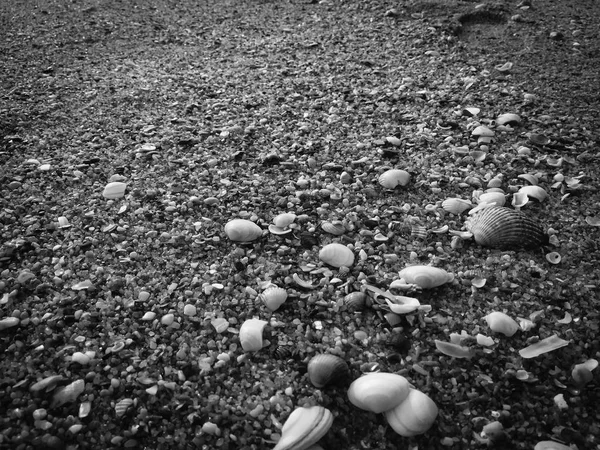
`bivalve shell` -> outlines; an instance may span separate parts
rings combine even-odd
[[[440,286],[454,279],[454,276],[443,269],[424,265],[416,265],[414,266],[410,266],[405,268],[399,272],[399,276],[405,281],[410,284],[415,284],[424,289],[428,289]]]
[[[273,450],[305,450],[309,448],[321,439],[327,432],[330,428],[333,422],[333,415],[329,410],[321,406],[299,407],[292,412],[284,424],[281,431],[282,436],[276,445]]]
[[[252,221],[244,219],[234,219],[225,224],[224,231],[230,240],[238,242],[250,242],[255,240],[262,236],[262,229]]]
[[[119,198],[124,196],[126,188],[127,188],[127,184],[122,182],[111,182],[106,185],[104,189],[102,194],[104,198],[109,199],[114,199]]]
[[[242,324],[239,331],[239,337],[241,345],[244,351],[258,351],[263,348],[263,332],[264,328],[267,324],[267,322],[259,319],[249,319]]]
[[[115,412],[118,418],[124,416],[127,411],[131,405],[133,405],[134,401],[130,398],[126,398],[121,400],[115,405]]]
[[[495,311],[491,313],[484,317],[492,331],[501,333],[509,337],[514,335],[520,328],[517,322],[504,313]]]
[[[442,208],[448,212],[458,215],[474,207],[470,201],[458,198],[448,198],[442,202]]]
[[[271,286],[266,289],[260,295],[263,302],[270,311],[275,311],[284,303],[288,296],[287,290],[277,286]]]
[[[276,227],[283,228],[287,227],[293,223],[296,219],[297,218],[296,214],[290,213],[283,213],[278,215],[273,219],[273,223]]]
[[[379,177],[379,182],[381,186],[387,189],[394,189],[398,186],[405,186],[409,183],[410,179],[410,174],[402,169],[390,169],[382,173]]]
[[[487,127],[482,125],[478,126],[471,132],[472,136],[483,137],[493,137],[495,134],[495,132]]]
[[[363,292],[357,292],[352,292],[348,294],[343,298],[343,302],[346,306],[349,311],[355,311],[363,309],[366,303],[367,298],[367,294]]]
[[[499,116],[496,120],[496,124],[501,126],[506,124],[511,125],[515,125],[520,123],[521,119],[519,115],[512,113],[504,113]]]
[[[307,368],[308,376],[312,384],[318,388],[322,388],[327,385],[341,381],[347,378],[349,372],[349,368],[346,362],[338,356],[331,354],[317,354],[309,362]]]
[[[478,211],[470,217],[465,223],[467,230],[472,233],[475,240],[479,245],[497,248],[504,248],[535,247],[547,244],[549,238],[538,222],[518,211],[513,210],[509,208],[497,206],[489,206]]]
[[[408,437],[418,435],[424,433],[431,428],[438,414],[438,409],[435,403],[429,396],[418,390],[414,389],[410,389],[408,396],[404,401],[394,408],[385,413],[386,419],[395,432],[403,436]]]
[[[551,441],[547,440],[549,441],[541,441],[536,444],[534,448],[534,450],[572,450],[572,447],[563,444],[555,441]]]
[[[536,185],[531,185],[529,186],[524,186],[520,188],[518,192],[526,194],[530,198],[534,198],[540,202],[544,201],[548,196],[547,192],[541,187]]]
[[[346,231],[346,229],[344,225],[341,221],[326,221],[321,224],[322,229],[328,233],[338,236],[343,235]]]
[[[353,381],[348,390],[348,397],[351,403],[364,410],[379,413],[390,410],[403,402],[408,396],[410,391],[410,387],[407,379],[397,374],[381,372],[368,373]]]
[[[343,266],[350,267],[354,264],[354,255],[352,251],[344,245],[337,243],[331,243],[322,248],[319,253],[319,259],[327,264],[338,268]]]
[[[497,206],[502,206],[505,204],[506,200],[505,194],[501,192],[487,192],[479,195],[479,203],[493,204]]]

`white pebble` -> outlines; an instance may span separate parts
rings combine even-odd
[[[184,307],[184,315],[189,316],[195,316],[197,312],[197,308],[193,305],[189,304],[186,304]]]

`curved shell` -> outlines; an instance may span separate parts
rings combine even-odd
[[[443,269],[424,265],[416,265],[407,267],[399,272],[400,277],[410,284],[415,284],[424,289],[435,288],[453,280],[454,276]]]
[[[429,396],[418,390],[414,389],[410,389],[408,396],[404,401],[394,408],[385,413],[386,419],[395,432],[403,436],[408,437],[418,435],[427,431],[433,424],[438,414],[438,409],[435,403]]]
[[[322,388],[328,384],[344,380],[349,375],[349,368],[346,362],[341,358],[332,354],[317,354],[309,362],[307,368],[308,376],[311,382],[315,387]]]
[[[381,186],[387,189],[393,189],[399,186],[405,186],[409,183],[410,179],[410,174],[404,170],[400,169],[389,169],[381,174],[378,180]]]
[[[262,236],[262,229],[252,221],[244,219],[234,219],[225,224],[224,231],[230,240],[238,242],[250,242],[257,239]]]
[[[242,324],[239,331],[239,337],[241,345],[244,351],[257,351],[263,348],[263,330],[267,323],[268,322],[258,319],[249,319]]]
[[[131,405],[133,405],[134,401],[130,398],[126,398],[121,400],[115,405],[115,412],[117,416],[118,417],[122,417],[126,412]]]
[[[346,305],[347,309],[351,311],[355,311],[363,309],[366,303],[367,298],[367,294],[363,292],[357,292],[352,292],[346,295],[343,299],[344,304]]]
[[[351,403],[360,408],[369,411],[380,413],[394,408],[403,402],[409,394],[410,388],[407,379],[398,374],[380,372],[366,374],[352,382],[348,390],[348,397]]]
[[[505,204],[506,200],[505,194],[502,192],[487,192],[479,195],[479,203],[495,204],[497,206],[502,206]]]
[[[292,229],[288,227],[279,227],[273,224],[270,224],[268,228],[270,233],[272,234],[279,235],[284,235],[289,233],[292,232]]]
[[[286,290],[280,287],[276,286],[270,286],[261,293],[260,296],[263,302],[270,311],[274,311],[278,309],[286,300],[288,295]]]
[[[512,113],[504,113],[499,116],[496,120],[496,124],[499,125],[507,125],[505,124],[513,125],[518,124],[522,121],[519,115]]]
[[[509,337],[514,335],[520,328],[517,322],[504,313],[495,311],[491,313],[484,317],[492,331],[501,333]]]
[[[540,441],[535,445],[534,450],[572,450],[572,447],[553,441]]]
[[[350,267],[354,264],[354,254],[349,248],[344,245],[337,243],[331,243],[322,248],[319,253],[319,259],[327,264],[338,268],[343,266]]]
[[[326,221],[321,224],[322,229],[328,233],[338,236],[343,235],[346,231],[346,229],[344,225],[341,221],[331,221],[333,222]]]
[[[119,198],[124,196],[126,188],[127,188],[127,184],[122,182],[111,182],[106,185],[104,189],[102,194],[104,198],[109,199],[114,199]]]
[[[287,227],[293,223],[296,219],[297,218],[296,214],[290,213],[283,213],[278,215],[273,219],[273,223],[276,227],[283,228]]]
[[[472,208],[473,205],[470,201],[458,198],[448,198],[442,202],[442,208],[448,212],[458,215]]]
[[[273,450],[296,450],[307,449],[320,440],[327,432],[330,428],[333,422],[333,415],[329,410],[321,406],[299,407],[292,412],[284,424],[281,431],[281,438],[276,445]]]
[[[468,219],[465,223],[467,230],[473,234],[475,240],[479,245],[497,248],[522,247],[534,247],[544,245],[548,243],[548,236],[543,230],[541,226],[538,222],[518,211],[513,210],[509,208],[497,206],[491,206],[482,209]]]
[[[544,201],[548,196],[547,192],[541,187],[536,185],[531,185],[529,186],[524,186],[520,188],[518,192],[526,194],[530,198],[534,198],[540,202]]]

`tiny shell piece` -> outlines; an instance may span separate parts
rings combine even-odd
[[[397,374],[381,372],[369,373],[353,381],[348,390],[348,397],[351,403],[361,409],[378,413],[384,412],[396,407],[406,399],[410,391],[410,387],[407,379]]]
[[[473,352],[470,347],[466,347],[456,344],[439,340],[435,340],[435,345],[437,349],[445,355],[457,358],[465,358],[469,359],[474,356]]]
[[[238,242],[250,242],[262,236],[262,229],[252,221],[244,219],[234,219],[225,224],[224,231],[230,240]]]
[[[124,196],[126,188],[127,188],[127,184],[122,182],[111,182],[106,185],[104,189],[102,194],[104,198],[109,199],[114,199],[119,198]]]
[[[509,337],[514,335],[520,328],[517,322],[504,313],[496,311],[491,313],[484,317],[492,331],[501,333]]]
[[[399,276],[408,283],[415,284],[424,289],[435,288],[453,280],[454,276],[443,269],[425,265],[416,265],[414,266],[410,266],[405,268],[399,272]]]
[[[408,314],[416,310],[421,306],[419,300],[415,298],[411,297],[401,296],[394,296],[393,300],[385,296],[385,300],[389,309],[392,313],[399,314]]]
[[[333,422],[333,415],[329,410],[321,406],[299,407],[292,412],[284,424],[281,430],[281,438],[276,445],[273,450],[304,450],[309,448],[321,439],[327,432],[330,428]]]
[[[448,212],[458,215],[474,207],[470,201],[458,198],[448,198],[442,202],[442,208]]]
[[[404,170],[398,169],[389,169],[380,175],[379,182],[381,186],[387,189],[393,189],[399,186],[405,186],[409,183],[410,179],[410,174]]]
[[[341,381],[347,377],[349,373],[349,368],[346,362],[338,356],[331,354],[318,354],[311,358],[308,364],[307,369],[308,376],[312,384],[318,388],[322,388],[329,384]]]
[[[385,412],[386,419],[395,432],[403,436],[408,437],[418,435],[426,432],[433,424],[438,414],[438,408],[432,399],[422,392],[416,389],[410,389],[408,396],[404,401],[394,408]]]
[[[263,348],[263,331],[268,322],[258,319],[248,319],[241,325],[239,332],[239,337],[241,345],[244,351],[250,352],[251,351],[258,351]]]
[[[418,239],[424,239],[426,238],[428,233],[426,227],[425,227],[421,225],[412,225],[411,228],[411,236]]]
[[[523,192],[515,192],[513,195],[512,201],[511,203],[513,207],[518,210],[529,202],[529,197]]]
[[[547,192],[540,186],[533,185],[531,186],[524,186],[520,188],[518,192],[526,194],[529,198],[534,198],[540,202],[544,201],[548,196]]]
[[[132,399],[128,398],[127,398],[120,400],[115,406],[115,412],[117,416],[118,417],[122,417],[126,412],[130,406],[134,403]]]
[[[592,381],[593,377],[592,371],[598,366],[598,361],[594,359],[589,359],[583,363],[578,364],[573,367],[572,374],[573,380],[576,386],[581,387]]]
[[[354,254],[349,248],[342,244],[336,243],[331,243],[322,248],[319,253],[319,259],[327,264],[338,268],[342,266],[351,267],[354,262]]]
[[[263,302],[270,311],[274,311],[278,309],[286,300],[288,295],[286,290],[280,287],[276,286],[270,286],[261,294],[261,298]]]
[[[273,224],[270,224],[268,228],[270,233],[272,234],[279,235],[283,235],[288,234],[292,232],[292,229],[288,227],[279,227]]]
[[[565,346],[570,343],[560,338],[556,335],[551,336],[518,351],[522,358],[527,358],[525,359],[536,357],[540,355],[560,348]]]
[[[57,390],[54,394],[52,402],[49,408],[59,407],[66,403],[75,401],[80,394],[85,390],[85,380],[77,380]]]
[[[561,261],[561,255],[557,252],[551,252],[547,254],[546,255],[546,260],[552,264],[559,264]]]

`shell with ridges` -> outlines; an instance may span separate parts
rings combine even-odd
[[[435,403],[429,396],[418,390],[414,389],[410,389],[408,396],[404,401],[394,408],[385,412],[386,419],[395,432],[403,436],[408,437],[418,435],[426,432],[433,424],[438,414],[438,409]]]
[[[322,229],[328,233],[338,236],[343,235],[346,231],[346,229],[344,225],[341,221],[326,221],[321,224]]]
[[[538,222],[518,211],[513,210],[509,208],[497,206],[490,206],[481,209],[471,216],[465,223],[466,229],[473,234],[474,239],[479,245],[497,248],[502,248],[537,247],[548,243],[548,236],[543,230],[541,226]]]
[[[368,373],[353,381],[348,390],[348,397],[351,403],[364,410],[380,413],[394,408],[404,401],[409,394],[410,388],[407,379],[397,374],[380,372]]]
[[[287,298],[288,294],[286,290],[280,287],[276,286],[271,286],[266,289],[260,294],[261,299],[267,308],[271,311],[275,311],[284,303]]]
[[[322,248],[319,253],[319,259],[324,262],[330,265],[338,268],[342,266],[351,267],[354,262],[354,254],[349,248],[342,244],[336,243],[331,243]]]
[[[133,399],[127,398],[120,400],[115,406],[115,412],[117,416],[118,417],[122,417],[126,412],[130,406],[134,403]]]
[[[399,272],[399,276],[408,283],[415,284],[424,289],[435,288],[453,280],[454,276],[443,269],[424,265],[416,265],[414,266],[410,266],[405,268]]]
[[[363,309],[366,303],[367,298],[367,294],[363,292],[357,292],[352,292],[348,294],[343,298],[343,302],[346,306],[349,311],[355,311]]]
[[[292,412],[284,424],[281,431],[281,438],[276,445],[273,450],[305,450],[312,446],[324,436],[330,428],[333,422],[333,415],[329,410],[321,406],[299,407]]]
[[[520,328],[517,322],[504,313],[495,311],[484,317],[489,326],[492,331],[501,333],[509,337],[514,335]]]
[[[230,240],[238,242],[250,242],[257,239],[262,236],[262,229],[252,221],[244,219],[232,219],[225,225],[224,230]]]
[[[331,354],[318,354],[311,358],[307,367],[308,376],[312,384],[319,389],[329,384],[344,380],[349,375],[349,368],[346,362],[338,356]]]
[[[393,189],[399,186],[405,186],[409,183],[410,179],[410,174],[402,169],[389,169],[381,174],[378,180],[381,186],[387,189]]]
[[[258,319],[247,319],[241,326],[239,332],[239,337],[241,345],[244,351],[259,351],[263,346],[263,330],[267,323],[268,322]]]
[[[442,202],[442,208],[448,212],[458,215],[464,212],[469,209],[471,209],[473,205],[470,201],[458,198],[448,198]]]

